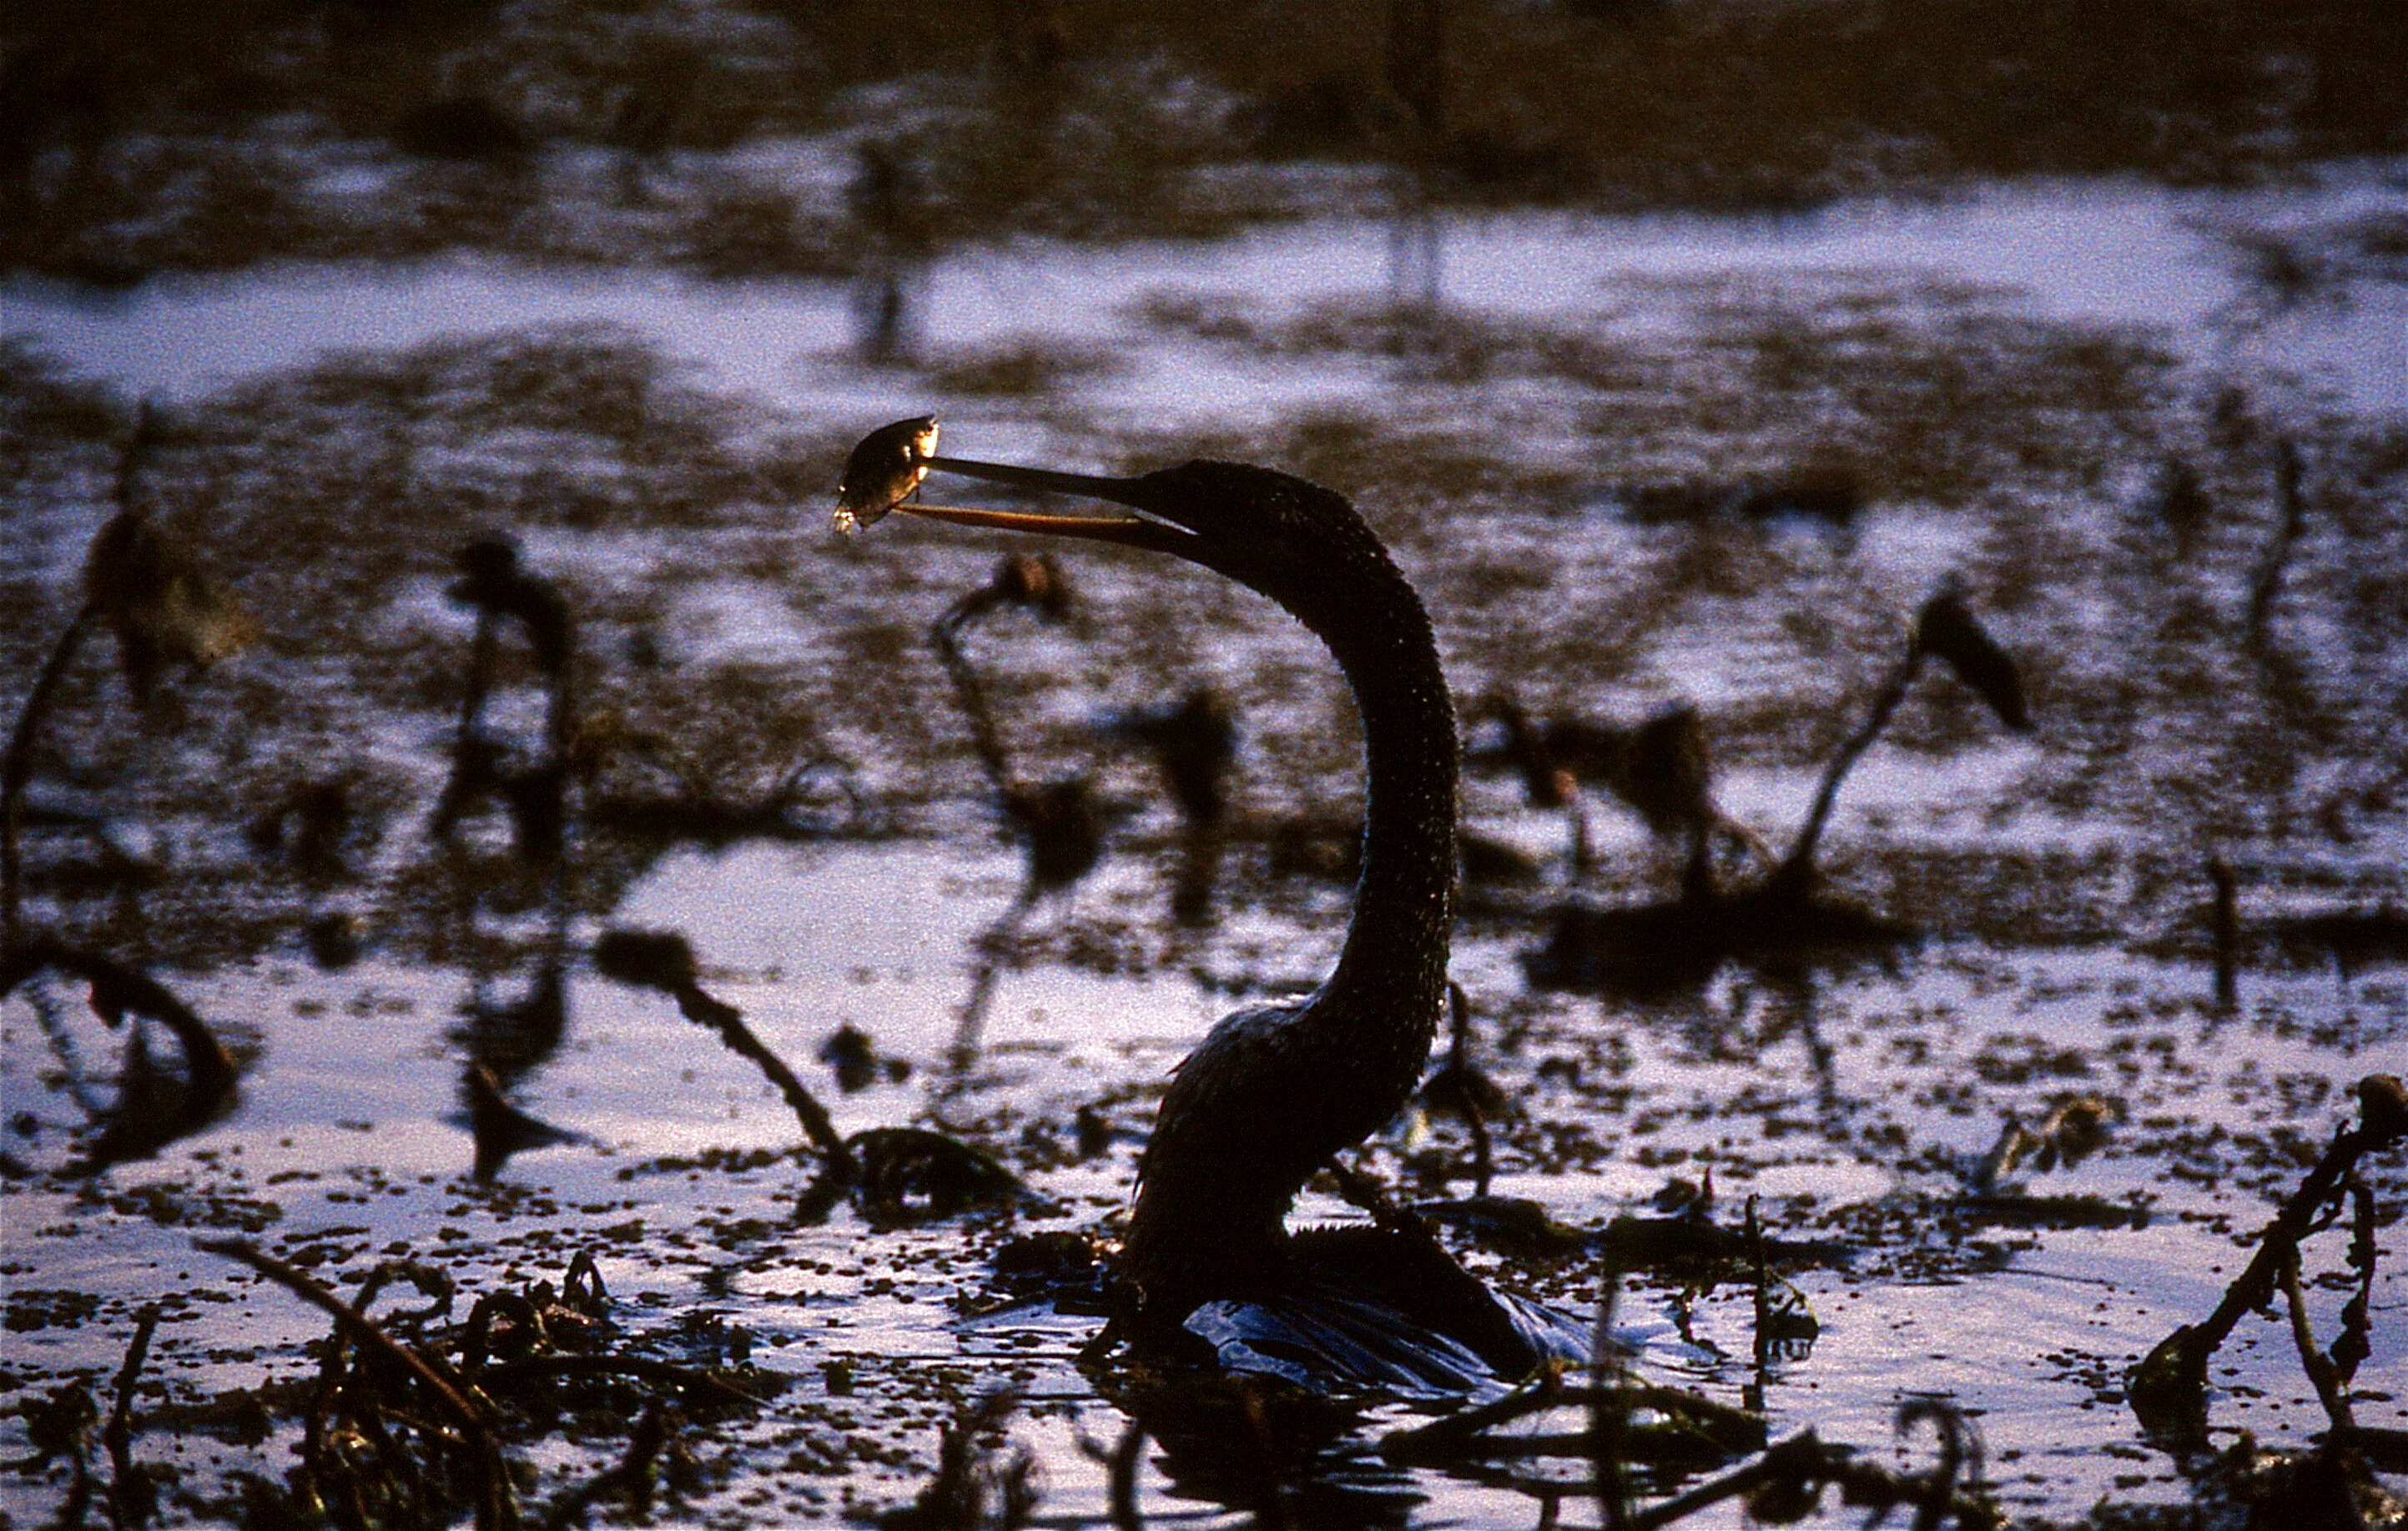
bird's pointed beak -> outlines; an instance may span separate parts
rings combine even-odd
[[[906,503],[896,506],[896,511],[968,526],[1033,534],[1082,538],[1175,552],[1194,535],[1161,520],[1141,515],[1094,516]],[[1049,492],[1078,494],[1125,505],[1133,503],[1135,479],[1086,475],[931,455],[921,460],[928,469]]]

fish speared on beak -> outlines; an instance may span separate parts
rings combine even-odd
[[[910,442],[906,427],[924,424],[932,446],[936,424],[931,421],[896,422],[873,433],[853,450],[835,521],[841,531],[871,524],[893,510],[962,525],[1013,532],[1075,537],[1180,553],[1192,534],[1139,508],[1134,515],[1095,516],[906,503],[928,472],[937,471],[1047,492],[1076,494],[1138,508],[1138,479],[1068,473],[921,453]]]

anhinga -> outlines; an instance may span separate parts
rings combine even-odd
[[[1454,884],[1458,751],[1455,717],[1425,608],[1379,539],[1343,495],[1279,471],[1199,460],[1131,478],[1099,478],[934,457],[929,469],[1116,502],[1134,514],[1094,517],[903,505],[895,508],[961,524],[1102,540],[1176,555],[1253,588],[1296,616],[1326,645],[1352,690],[1363,723],[1368,786],[1361,864],[1353,915],[1335,970],[1308,996],[1245,1009],[1222,1020],[1177,1068],[1145,1151],[1120,1270],[1140,1295],[1133,1324],[1140,1339],[1172,1339],[1204,1304],[1277,1301],[1338,1286],[1340,1304],[1373,1309],[1509,1376],[1527,1367],[1542,1350],[1502,1305],[1418,1231],[1390,1226],[1291,1238],[1283,1216],[1309,1177],[1386,1123],[1412,1096],[1445,1002]]]

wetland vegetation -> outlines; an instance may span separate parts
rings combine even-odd
[[[9,1524],[1716,1524],[1755,1518],[2066,1526],[2398,1524],[2408,1480],[2408,1283],[2401,1274],[2408,576],[2408,36],[2396,6],[1651,1],[1289,7],[261,4],[26,7],[0,36],[0,710],[11,723],[0,1022],[0,1513]],[[873,425],[933,411],[948,453],[1129,474],[1207,455],[1281,467],[1353,499],[1426,603],[1464,728],[1457,1034],[1413,1106],[1307,1189],[1305,1220],[1424,1228],[1484,1281],[1613,1336],[1602,1363],[1444,1397],[1340,1396],[1095,1352],[1138,1161],[1168,1069],[1224,1010],[1316,982],[1342,932],[1360,810],[1361,734],[1327,656],[1276,608],[1208,575],[1105,548],[1052,557],[897,516],[853,538],[829,529],[848,451]],[[1976,256],[1933,261],[1903,207],[1962,222]]]

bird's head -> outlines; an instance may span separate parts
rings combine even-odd
[[[1292,475],[1247,465],[1198,460],[1133,477],[1105,477],[937,457],[926,460],[928,469],[1029,489],[1079,495],[1125,508],[1122,514],[1071,514],[910,504],[896,508],[907,513],[972,526],[1115,543],[1179,556],[1290,603],[1311,592],[1316,574],[1326,578],[1339,561],[1366,560],[1386,565],[1384,550],[1344,496]]]

